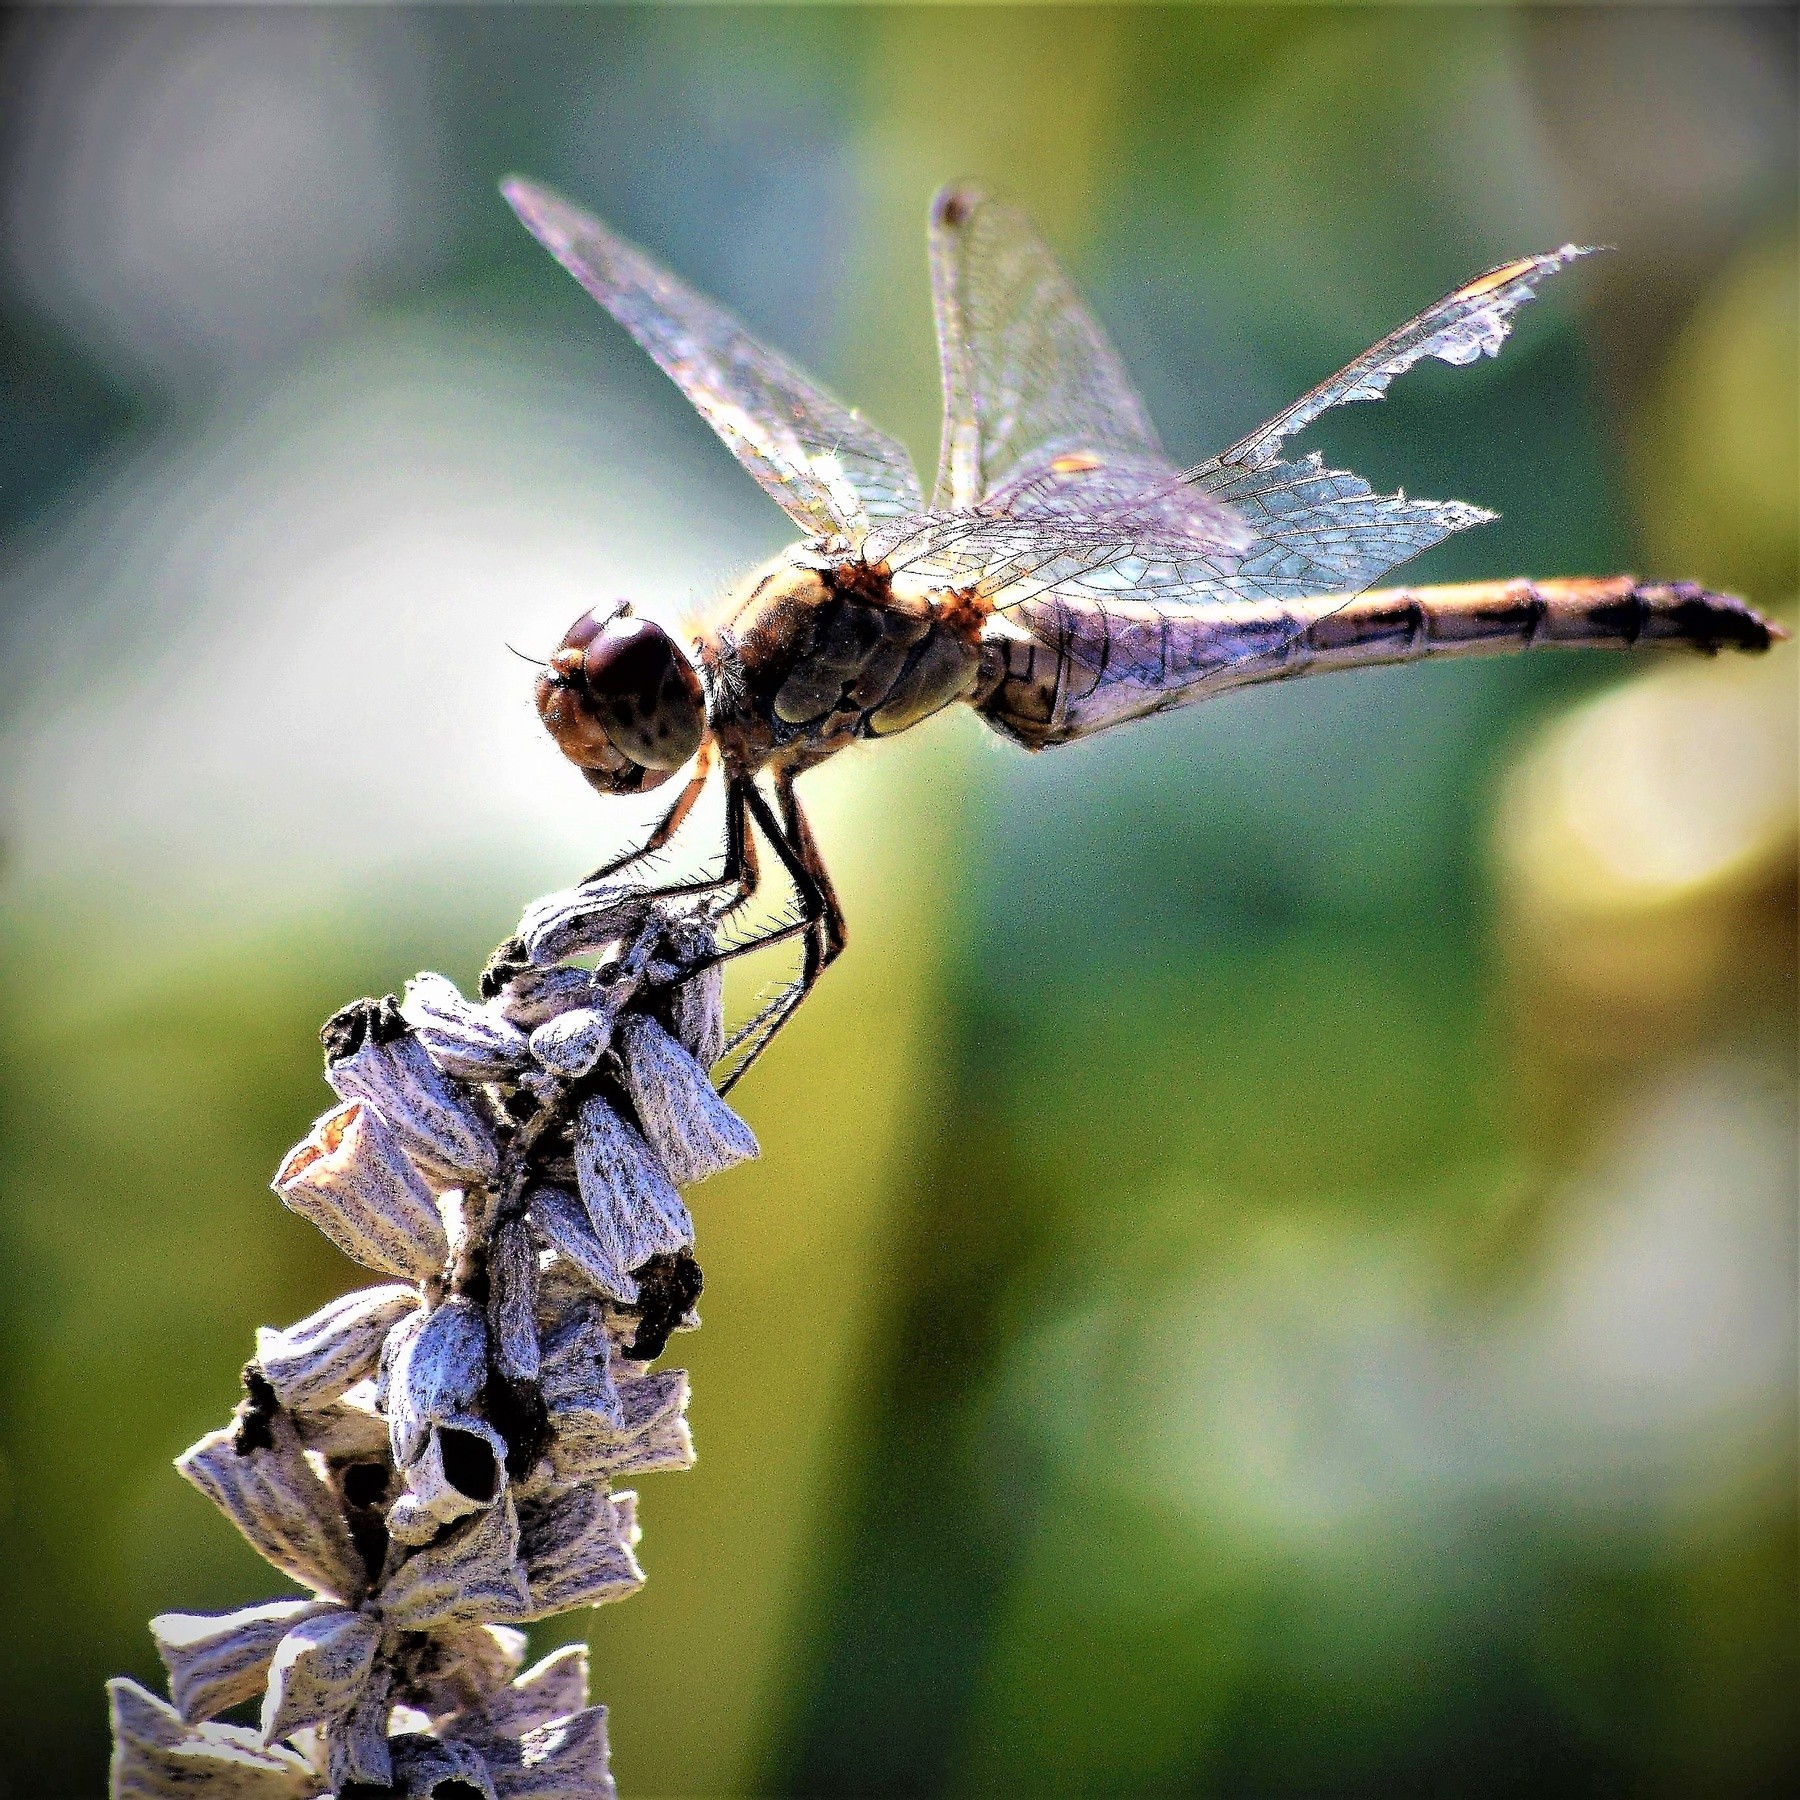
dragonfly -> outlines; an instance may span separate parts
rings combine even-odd
[[[1118,354],[1024,212],[966,181],[941,189],[929,210],[929,260],[943,388],[942,446],[929,499],[906,448],[751,335],[735,318],[584,210],[517,176],[501,189],[523,224],[659,365],[804,536],[730,590],[682,642],[623,602],[584,613],[536,678],[537,708],[554,741],[600,794],[642,794],[689,770],[673,802],[643,841],[587,878],[598,884],[645,865],[672,840],[718,771],[725,796],[722,874],[657,890],[721,895],[721,917],[757,891],[759,832],[792,885],[791,909],[727,953],[799,939],[799,972],[728,1039],[723,1092],[743,1076],[847,944],[846,920],[794,783],[850,743],[894,736],[958,704],[1032,752],[1058,746],[1247,685],[1380,664],[1561,646],[1763,650],[1783,631],[1738,599],[1687,581],[1648,584],[1628,575],[1374,587],[1385,574],[1448,537],[1497,516],[1476,505],[1382,493],[1313,452],[1290,460],[1285,445],[1329,408],[1381,398],[1396,377],[1427,358],[1463,366],[1499,352],[1517,310],[1547,278],[1590,253],[1576,245],[1511,261],[1470,279],[1218,455],[1186,468],[1169,459]]]

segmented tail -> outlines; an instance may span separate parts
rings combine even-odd
[[[1339,606],[1320,600],[1320,615],[1291,645],[1271,674],[1281,676],[1447,655],[1495,653],[1545,646],[1617,648],[1657,644],[1712,654],[1723,648],[1759,652],[1787,633],[1734,596],[1715,593],[1693,583],[1644,584],[1629,575],[1604,578],[1521,579],[1428,587],[1373,590]]]

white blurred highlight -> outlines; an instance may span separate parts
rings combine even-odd
[[[7,833],[15,895],[79,892],[101,907],[162,889],[181,908],[295,907],[395,877],[498,875],[515,895],[571,876],[618,844],[653,804],[595,797],[547,740],[531,701],[533,671],[507,648],[544,656],[586,607],[622,595],[667,621],[712,598],[733,570],[769,553],[785,525],[721,455],[713,469],[670,443],[671,420],[592,390],[501,337],[401,326],[333,349],[244,411],[142,457],[69,521],[58,540],[0,589],[0,603],[31,621],[12,656],[28,706],[0,740],[12,777]],[[132,896],[118,895],[119,870],[132,870]]]
[[[6,207],[4,250],[30,296],[119,378],[181,394],[289,349],[297,337],[346,317],[369,287],[402,272],[411,279],[430,246],[435,124],[405,20],[272,10],[154,9],[133,13],[108,8],[39,14],[15,32],[6,89],[20,107],[10,126],[16,148]]]

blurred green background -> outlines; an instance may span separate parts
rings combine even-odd
[[[0,42],[0,910],[6,990],[0,1118],[0,1794],[91,1795],[103,1784],[105,1675],[157,1678],[146,1615],[264,1598],[280,1588],[168,1461],[228,1411],[256,1324],[294,1320],[355,1276],[265,1185],[324,1098],[313,1030],[342,1000],[435,966],[466,982],[521,906],[625,837],[539,733],[525,667],[589,603],[622,593],[673,619],[786,540],[785,524],[651,366],[518,229],[493,189],[515,167],[592,204],[934,460],[937,402],[921,224],[934,185],[973,173],[1029,205],[1114,333],[1177,457],[1208,454],[1475,269],[1571,239],[1617,245],[1530,310],[1499,363],[1422,370],[1308,440],[1384,484],[1498,507],[1504,521],[1434,552],[1422,576],[1637,571],[1734,587],[1791,619],[1796,567],[1796,17],[1790,9],[1326,10],[91,10],[14,13]],[[1732,667],[1569,656],[1391,672],[1249,694],[1035,760],[948,719],[808,782],[853,921],[852,951],[740,1096],[767,1156],[697,1194],[706,1330],[675,1345],[694,1371],[698,1469],[644,1483],[646,1592],[559,1628],[591,1639],[627,1794],[1745,1795],[1796,1791],[1794,661],[1790,654]]]

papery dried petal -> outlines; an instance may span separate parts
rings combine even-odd
[[[531,1056],[539,1065],[562,1079],[572,1080],[591,1071],[611,1045],[616,1017],[612,1008],[581,1006],[559,1013],[532,1031],[529,1041]]]
[[[605,1003],[609,996],[593,971],[575,966],[557,966],[525,969],[509,981],[494,1003],[508,1022],[530,1034],[548,1021],[568,1011]]]
[[[519,1525],[510,1492],[498,1502],[411,1555],[384,1582],[379,1598],[384,1617],[401,1630],[420,1630],[455,1622],[512,1622],[525,1618],[530,1599],[524,1571],[518,1557]]]
[[[749,1127],[720,1098],[703,1068],[681,1044],[650,1017],[634,1012],[620,1022],[619,1035],[624,1081],[645,1140],[676,1187],[684,1187],[760,1154]]]
[[[638,1286],[630,1273],[654,1256],[692,1247],[694,1230],[686,1206],[640,1135],[597,1096],[582,1103],[574,1137],[579,1190],[599,1247],[599,1286],[616,1298],[629,1302],[638,1298]]]
[[[186,1800],[200,1792],[210,1800],[313,1800],[325,1792],[325,1784],[306,1760],[282,1748],[263,1748],[254,1733],[239,1727],[210,1724],[188,1725],[175,1710],[132,1681],[117,1678],[107,1684],[113,1740],[109,1790],[112,1800]]]
[[[306,1140],[287,1155],[272,1185],[285,1204],[314,1224],[361,1264],[419,1282],[438,1274],[448,1255],[448,1240],[430,1187],[404,1154],[397,1139],[374,1106],[354,1100],[320,1117]]]
[[[633,1507],[619,1507],[611,1496],[588,1487],[557,1488],[520,1502],[521,1548],[530,1590],[530,1618],[542,1618],[582,1605],[598,1605],[621,1599],[642,1585],[644,1577],[630,1546],[636,1533]]]
[[[642,889],[628,885],[598,884],[580,886],[544,897],[525,910],[515,934],[529,962],[541,966],[604,947],[637,934],[649,917],[653,898]]]
[[[240,1452],[237,1427],[209,1434],[181,1456],[176,1465],[182,1474],[226,1513],[255,1550],[275,1566],[314,1591],[351,1604],[361,1596],[367,1577],[335,1498],[308,1463],[292,1423],[283,1414],[261,1421],[267,1443]]]
[[[362,1002],[335,1015],[324,1030],[328,1059],[325,1078],[341,1099],[366,1101],[380,1112],[417,1168],[440,1185],[487,1184],[498,1174],[498,1149],[488,1126],[464,1091],[439,1068],[391,1001],[380,1003]]]
[[[403,1469],[420,1457],[430,1425],[471,1413],[487,1379],[487,1329],[483,1310],[465,1296],[450,1297],[428,1315],[417,1330],[395,1336],[396,1347],[391,1357],[385,1358],[379,1394],[388,1416],[394,1460]]]
[[[331,1789],[342,1798],[343,1790],[358,1782],[377,1789],[391,1786],[393,1771],[387,1729],[392,1693],[392,1678],[388,1669],[377,1662],[350,1711],[335,1723],[326,1735],[327,1771]]]
[[[482,1744],[496,1739],[516,1738],[528,1730],[583,1709],[588,1704],[588,1646],[577,1643],[561,1647],[489,1697],[481,1706],[469,1709],[443,1727],[443,1734]]]
[[[279,1642],[272,1659],[261,1714],[261,1740],[268,1745],[306,1727],[326,1725],[347,1715],[360,1697],[374,1665],[381,1634],[379,1623],[366,1615],[334,1609],[298,1623]]]
[[[616,1800],[617,1792],[609,1772],[604,1707],[594,1706],[533,1727],[518,1737],[499,1738],[481,1744],[482,1752],[499,1800]]]
[[[393,1790],[405,1800],[431,1800],[439,1794],[455,1794],[458,1800],[471,1800],[478,1794],[485,1800],[499,1800],[485,1759],[472,1744],[452,1739],[441,1739],[421,1733],[405,1733],[389,1739],[394,1768]]]
[[[282,1405],[290,1410],[315,1409],[333,1400],[376,1370],[383,1341],[394,1325],[421,1304],[417,1291],[410,1286],[384,1285],[355,1291],[336,1299],[286,1330],[257,1329],[257,1362]]]
[[[503,1219],[493,1233],[488,1260],[489,1294],[488,1314],[496,1361],[503,1374],[513,1381],[535,1380],[539,1372],[540,1354],[536,1317],[538,1286],[538,1250],[527,1218],[515,1216]]]
[[[496,1694],[504,1691],[523,1663],[528,1648],[525,1634],[509,1626],[457,1623],[402,1640],[404,1661],[403,1684],[407,1699],[430,1717],[478,1711]]]
[[[626,1415],[611,1373],[613,1342],[598,1308],[587,1302],[567,1317],[546,1344],[539,1383],[557,1435],[618,1437],[625,1431]]]
[[[387,1420],[376,1408],[374,1383],[364,1380],[331,1404],[292,1414],[294,1427],[303,1447],[334,1463],[385,1461],[390,1452]]]
[[[169,1677],[171,1697],[183,1720],[206,1720],[254,1696],[262,1689],[275,1648],[294,1626],[310,1618],[340,1609],[332,1601],[284,1599],[216,1615],[169,1613],[152,1618],[149,1629]]]
[[[484,1082],[508,1078],[524,1066],[528,1056],[525,1035],[491,1003],[479,1004],[468,999],[444,976],[426,971],[408,982],[399,1010],[435,1063],[452,1077],[471,1082]]]
[[[654,1383],[679,1382],[675,1391],[661,1390],[665,1405],[641,1423],[633,1421],[625,1431],[611,1438],[599,1433],[559,1433],[551,1445],[551,1466],[558,1479],[573,1483],[586,1483],[618,1477],[689,1469],[696,1462],[692,1434],[684,1413],[687,1396],[685,1371],[665,1371],[649,1379]],[[620,1391],[629,1409],[633,1403],[632,1388],[622,1385]]]
[[[506,1443],[488,1422],[469,1415],[431,1425],[422,1453],[403,1470],[406,1489],[389,1510],[387,1522],[390,1535],[401,1544],[427,1543],[444,1525],[494,1503],[505,1487]]]

